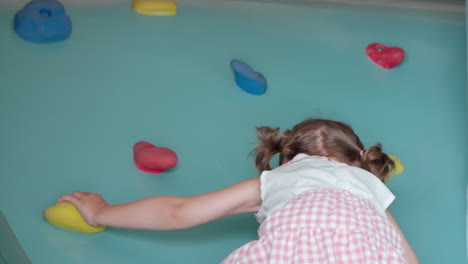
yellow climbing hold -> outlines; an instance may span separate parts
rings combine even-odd
[[[390,158],[394,162],[395,166],[387,175],[384,179],[385,184],[386,183],[394,176],[404,171],[405,169],[404,165],[403,164],[400,159],[395,156],[388,154],[387,154]]]
[[[163,16],[171,16],[177,14],[177,6],[175,0],[133,0],[132,7],[134,11],[144,15]]]
[[[94,233],[102,231],[107,227],[105,226],[92,226],[87,223],[81,215],[77,208],[71,203],[66,201],[62,201],[44,210],[44,216],[47,221],[52,224],[63,228],[79,232],[90,233]]]

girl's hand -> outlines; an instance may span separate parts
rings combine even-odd
[[[66,201],[70,202],[76,206],[87,223],[93,226],[101,225],[97,221],[97,215],[110,205],[103,199],[101,195],[94,193],[76,191],[69,195],[64,195],[59,198],[58,201]]]

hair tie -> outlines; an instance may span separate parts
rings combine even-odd
[[[359,154],[360,154],[361,158],[365,152],[365,150],[361,150]]]

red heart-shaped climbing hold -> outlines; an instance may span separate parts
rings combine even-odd
[[[144,141],[140,141],[135,144],[133,148],[134,154],[134,161],[137,168],[143,171],[151,173],[159,174],[166,170],[171,168],[175,166],[178,159],[176,153],[170,149],[162,147],[157,147],[150,143]]]
[[[385,45],[378,43],[374,43],[369,45],[368,45],[365,51],[366,55],[375,63],[380,66],[386,69],[390,69],[400,64],[403,60],[405,56],[405,53],[403,49],[398,47],[386,47]]]

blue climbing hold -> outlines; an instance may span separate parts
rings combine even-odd
[[[53,0],[33,0],[27,4],[20,10],[15,15],[13,24],[15,32],[24,40],[36,43],[47,43],[61,41],[69,37],[71,33],[71,23],[70,19],[66,13],[63,5],[59,1]]]
[[[255,95],[263,95],[266,91],[266,80],[263,75],[259,73],[254,71],[250,66],[243,62],[238,60],[231,60],[231,66],[234,72],[236,84],[242,89],[248,93]]]

